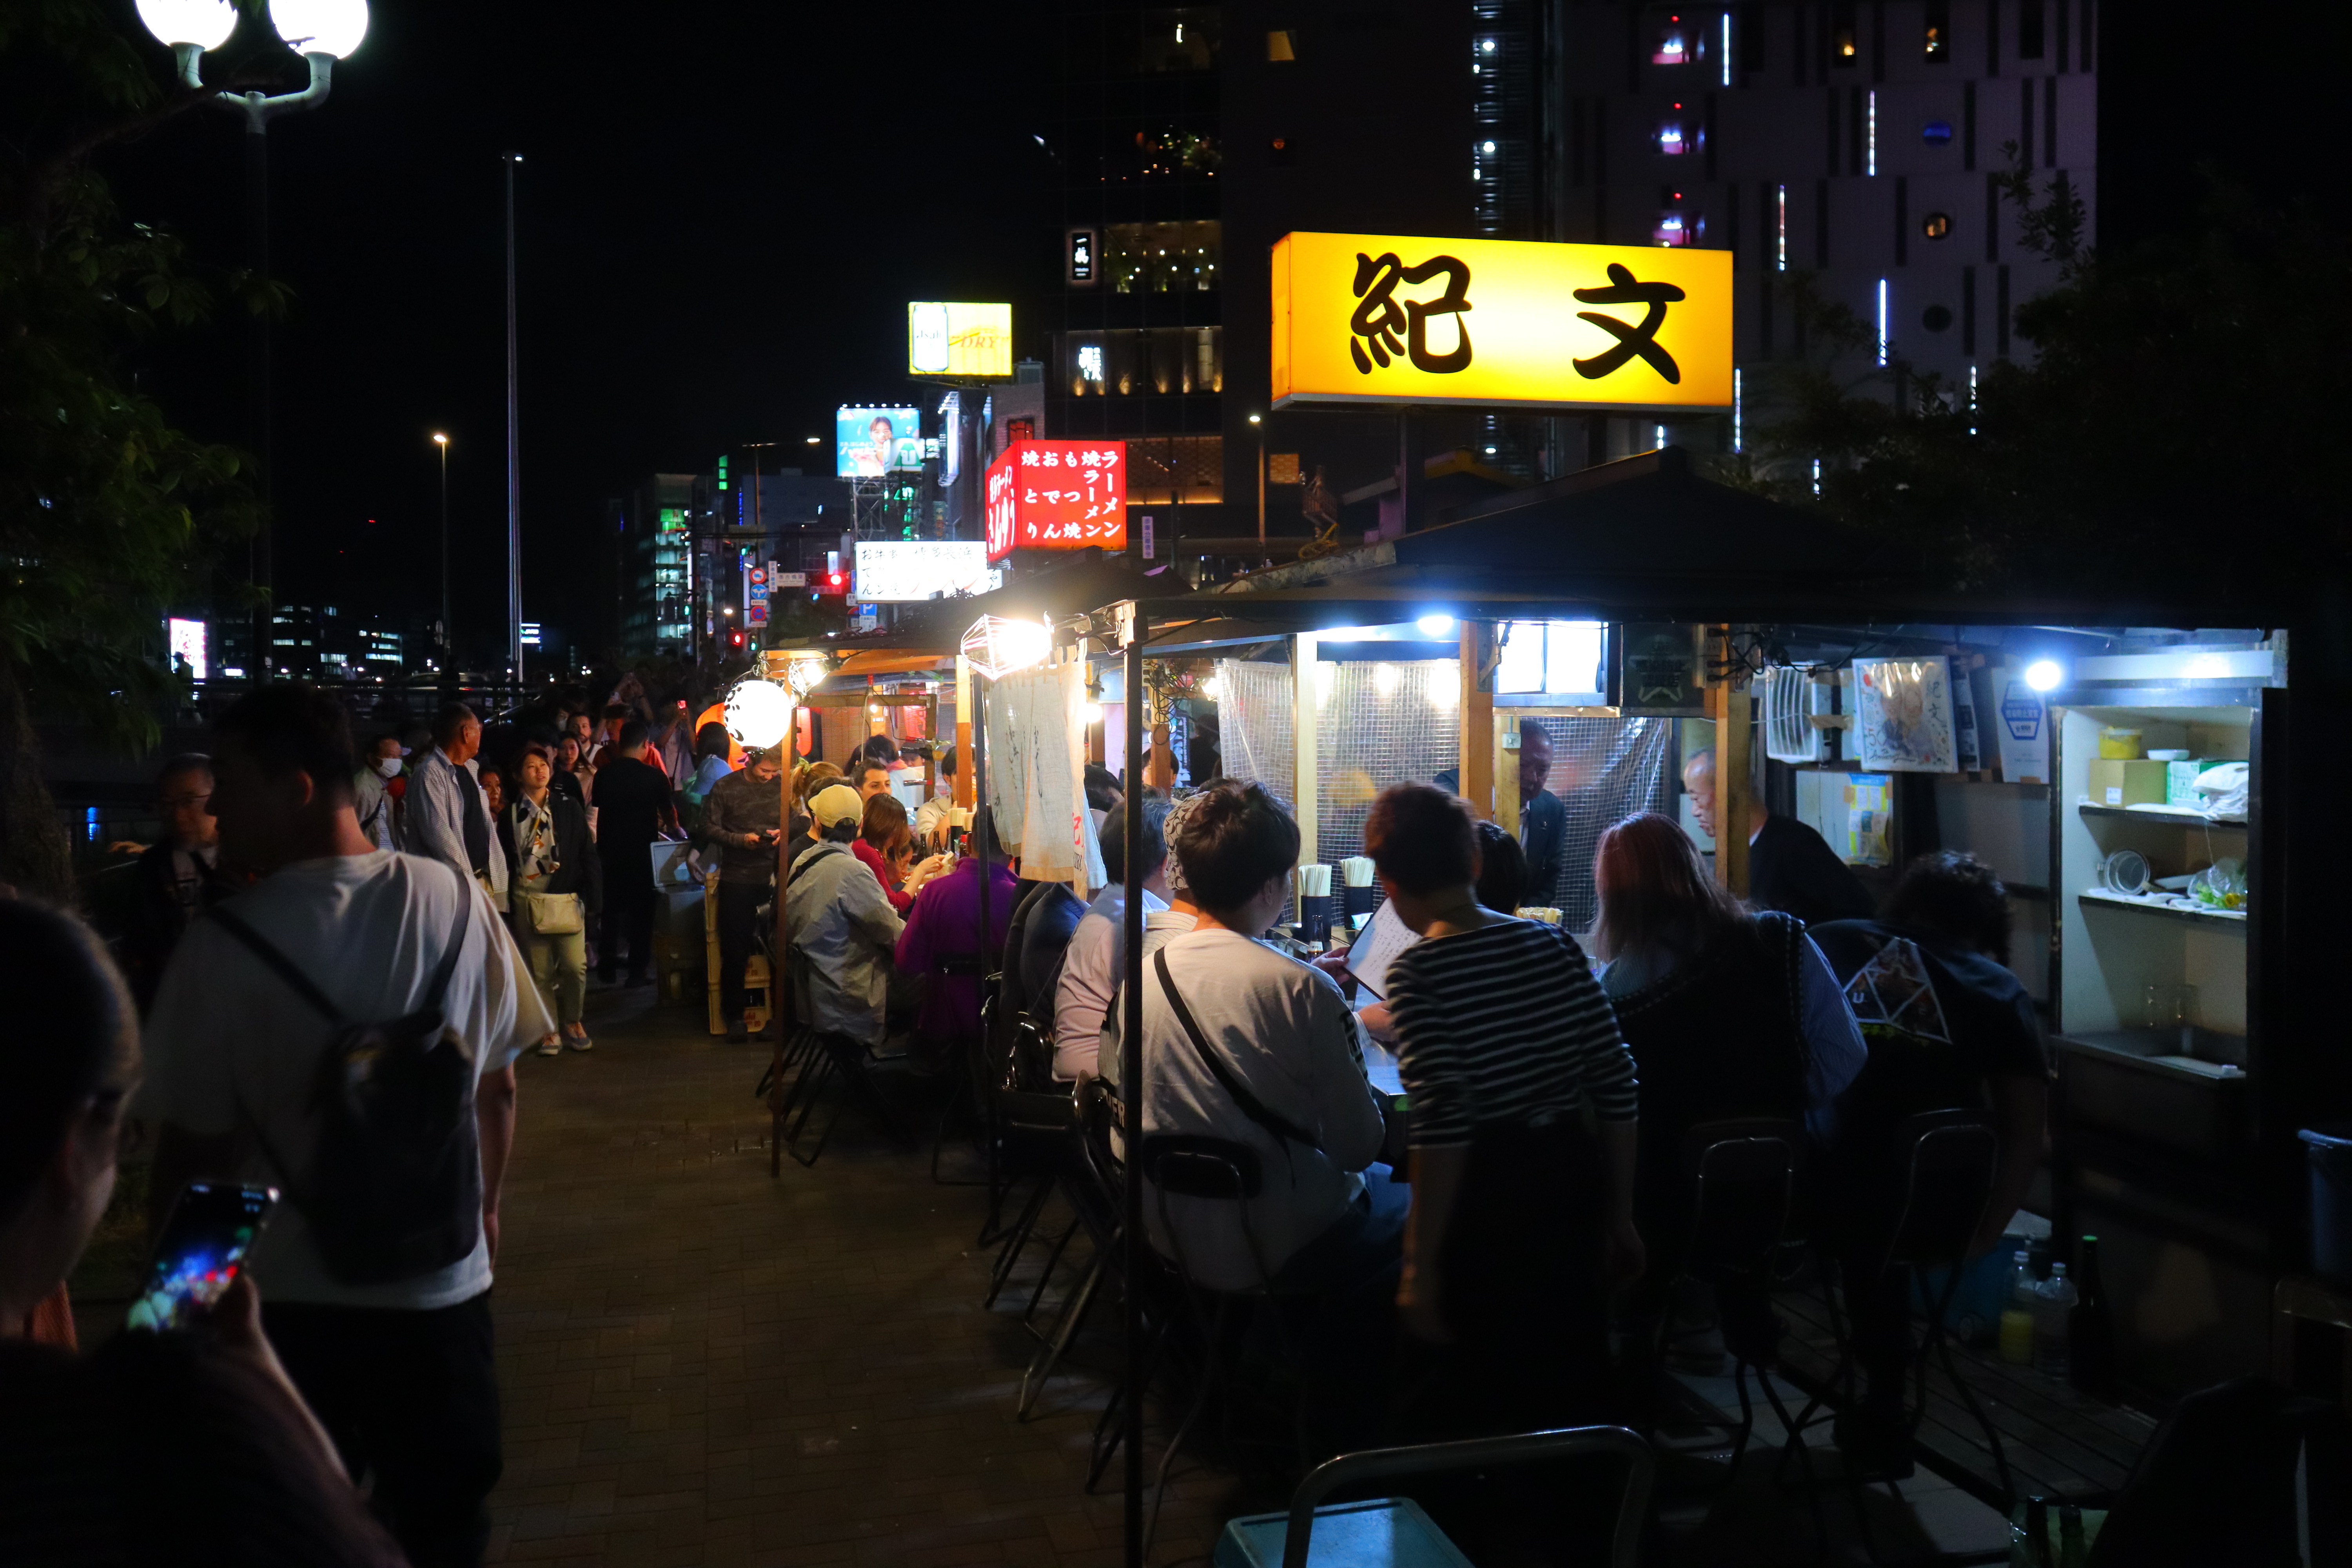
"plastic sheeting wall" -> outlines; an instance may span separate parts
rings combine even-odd
[[[1373,800],[1381,790],[1402,782],[1431,783],[1438,773],[1458,768],[1460,675],[1458,659],[1318,663],[1318,860],[1328,865],[1363,852],[1363,827]]]
[[[1292,676],[1287,664],[1220,658],[1216,667],[1222,763],[1226,777],[1257,783],[1287,803],[1293,798],[1295,784],[1295,726]]]
[[[1554,762],[1545,787],[1561,798],[1567,820],[1557,885],[1546,898],[1544,889],[1529,889],[1529,902],[1559,908],[1565,928],[1579,934],[1589,931],[1597,919],[1597,896],[1591,870],[1600,833],[1627,816],[1647,810],[1673,815],[1675,752],[1672,719],[1532,717],[1552,739]]]

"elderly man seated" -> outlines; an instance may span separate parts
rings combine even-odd
[[[809,804],[816,841],[795,856],[785,897],[787,928],[799,962],[793,975],[803,1019],[820,1031],[842,1035],[866,1046],[878,1046],[885,1037],[891,955],[904,926],[875,876],[850,848],[860,826],[864,805],[854,788],[836,783],[818,791]]]

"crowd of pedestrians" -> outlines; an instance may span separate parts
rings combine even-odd
[[[1415,940],[1389,964],[1382,994],[1356,996],[1344,952],[1307,963],[1266,935],[1289,910],[1301,837],[1288,808],[1256,784],[1150,788],[1130,843],[1120,778],[1090,769],[1087,788],[1108,879],[1092,896],[1024,879],[985,811],[953,809],[951,750],[928,795],[908,789],[929,757],[877,736],[839,764],[743,751],[683,697],[483,716],[453,702],[420,729],[355,736],[334,698],[287,684],[251,692],[218,720],[208,753],[174,756],[157,772],[160,840],[142,853],[113,956],[69,913],[0,900],[0,973],[27,1003],[0,1053],[0,1549],[44,1531],[90,1561],[137,1560],[191,1507],[247,1562],[477,1563],[502,1455],[489,1298],[524,1052],[588,1051],[588,987],[651,978],[658,851],[714,871],[719,1011],[732,1040],[750,1037],[749,968],[782,921],[800,1023],[870,1052],[900,1038],[921,1070],[982,1042],[987,975],[1046,1046],[1029,1087],[1072,1093],[1093,1079],[1134,1108],[1150,1243],[1189,1281],[1317,1303],[1306,1369],[1344,1429],[1398,1331],[1454,1370],[1416,1420],[1449,1431],[1519,1429],[1607,1415],[1624,1388],[1610,1343],[1655,1344],[1685,1242],[1683,1142],[1694,1126],[1735,1115],[1801,1121],[1850,1195],[1885,1187],[1876,1152],[1899,1117],[1947,1102],[1986,1106],[2006,1152],[1979,1248],[1993,1245],[2039,1159],[2046,1089],[2032,1007],[2006,967],[2006,893],[1981,863],[1946,853],[1909,867],[1884,914],[1864,909],[1787,826],[1758,848],[1790,912],[1733,899],[1675,821],[1639,814],[1605,831],[1595,861],[1600,918],[1582,938],[1516,914],[1532,874],[1559,852],[1541,756],[1528,766],[1520,837],[1480,822],[1445,788],[1403,784],[1378,797],[1364,830],[1381,893]],[[151,1228],[192,1183],[267,1183],[285,1198],[201,1340],[126,1334],[77,1361],[62,1285],[111,1190],[116,1131],[130,1117],[152,1138]],[[1839,1441],[1870,1466],[1897,1463],[1908,1286],[1896,1279],[1854,1305],[1870,1398],[1840,1422]],[[1952,1034],[1940,1055],[1880,1049],[1847,1010],[1844,984],[1896,942],[1918,955]],[[1249,1173],[1240,1203],[1159,1184],[1153,1141],[1173,1137]],[[1120,1082],[1127,900],[1143,900],[1142,1082]],[[1727,1342],[1767,1344],[1778,1330],[1764,1295],[1716,1302]],[[1823,1219],[1834,1244],[1865,1254],[1887,1216],[1858,1197]],[[1711,758],[1685,774],[1704,831],[1714,829]],[[198,1432],[205,1452],[175,1469],[161,1435]],[[1408,1118],[1367,1068],[1388,1044]]]

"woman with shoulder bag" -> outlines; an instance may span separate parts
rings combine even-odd
[[[527,956],[533,977],[552,1003],[562,1027],[541,1042],[540,1055],[554,1057],[567,1041],[574,1050],[586,1051],[593,1044],[583,1021],[586,979],[586,933],[601,905],[601,870],[584,809],[576,801],[551,789],[553,758],[547,747],[535,745],[527,751],[517,771],[520,786],[511,804],[498,816],[498,832],[509,866],[514,934]]]

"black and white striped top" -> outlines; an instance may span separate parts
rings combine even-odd
[[[1621,1036],[1612,1008],[1573,938],[1545,923],[1511,920],[1419,942],[1397,956],[1387,972],[1402,1081],[1411,1100],[1411,1145],[1434,1147],[1466,1144],[1481,1126],[1538,1123],[1574,1114],[1587,1098],[1603,1120],[1630,1121],[1637,1115],[1634,1062]]]

